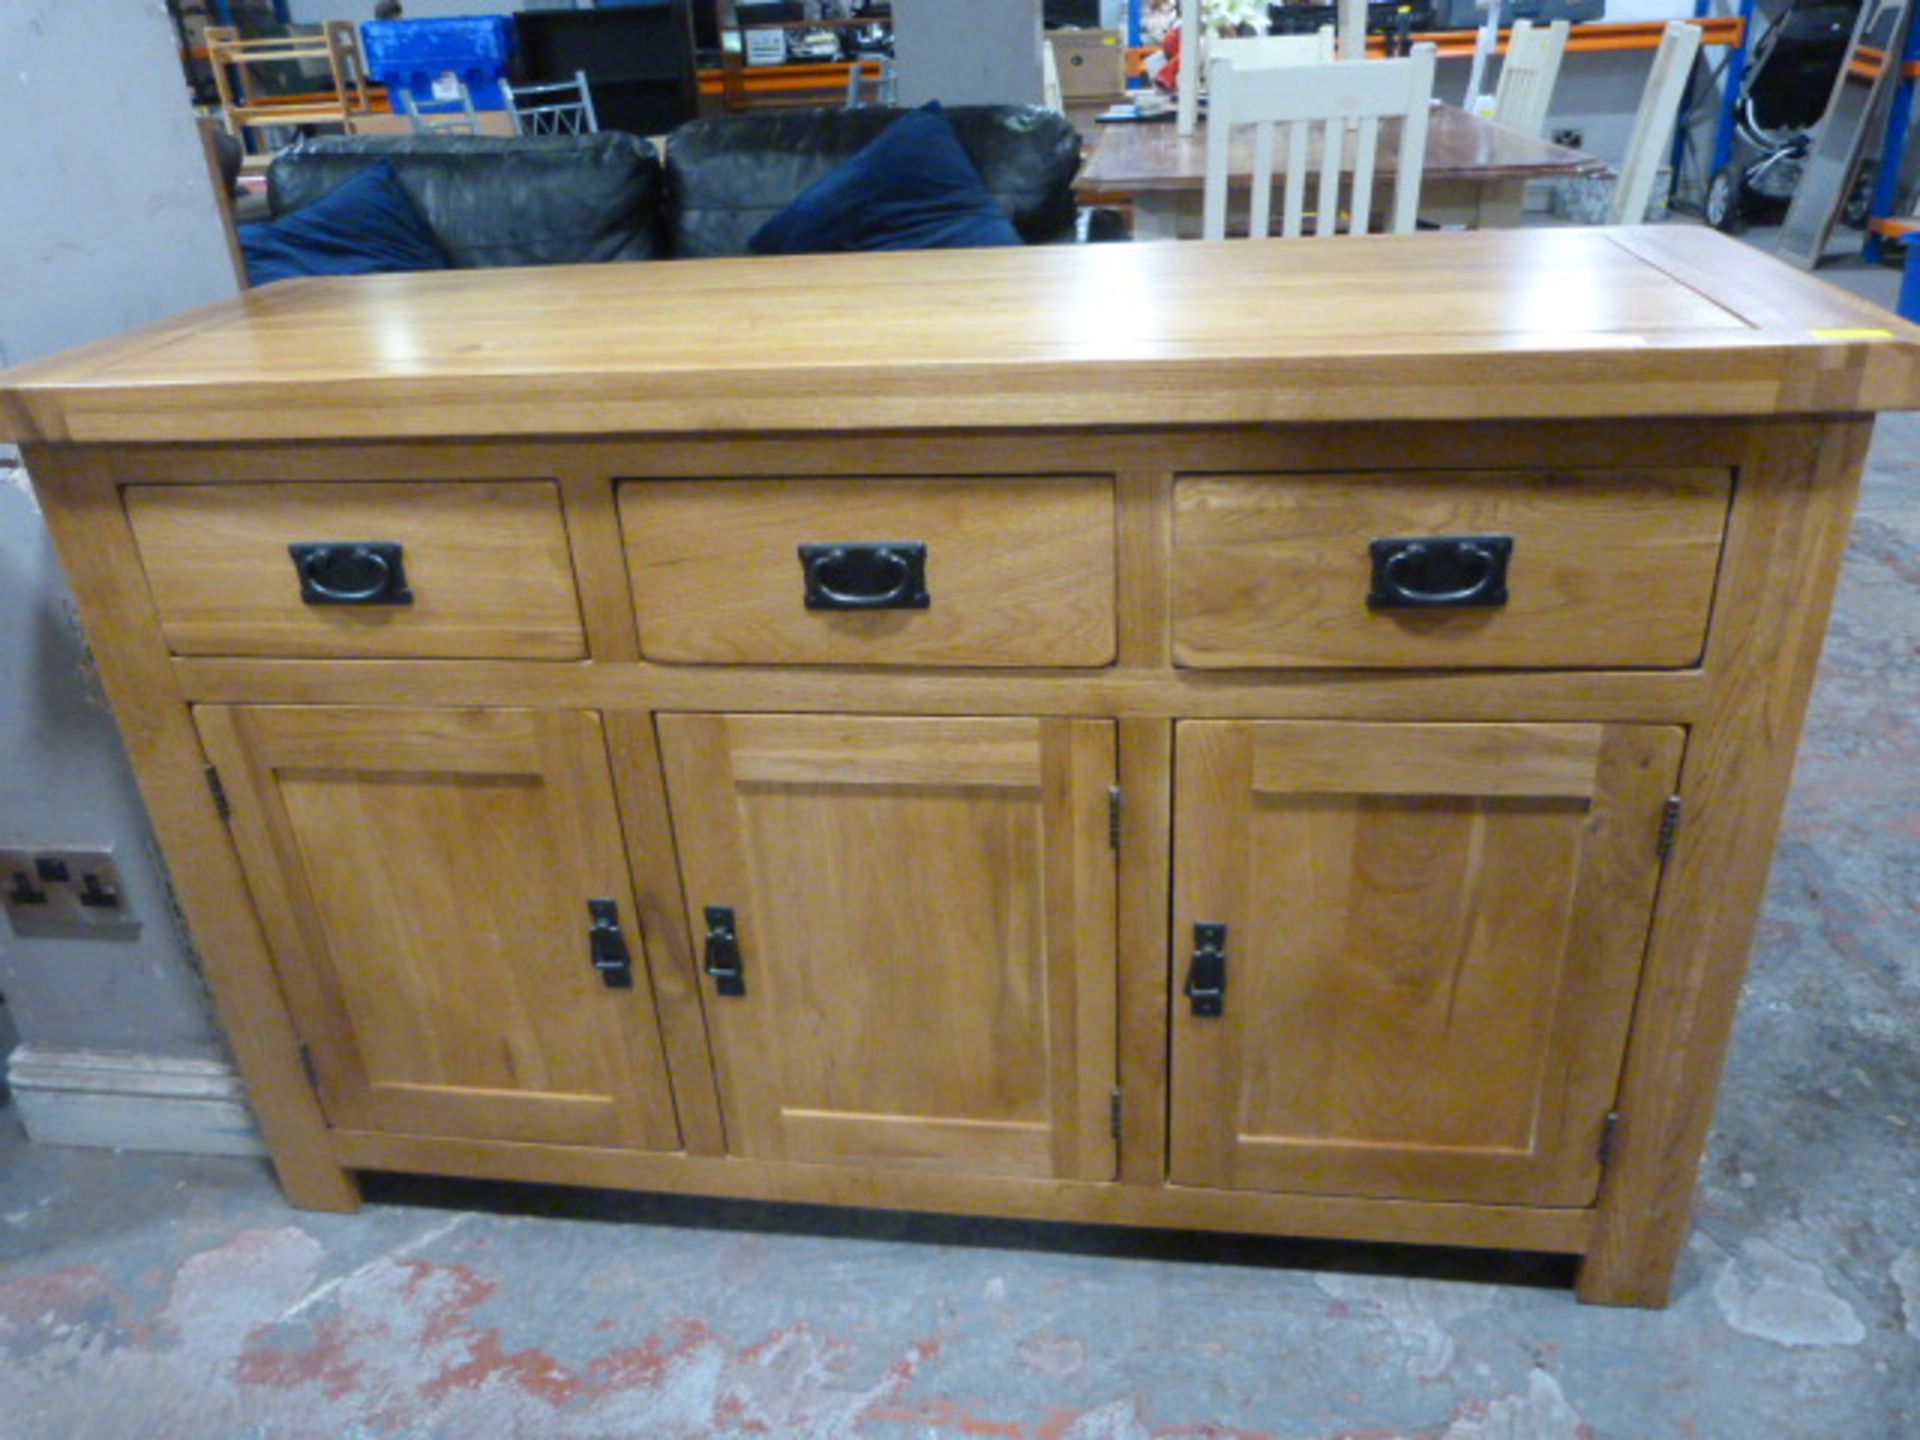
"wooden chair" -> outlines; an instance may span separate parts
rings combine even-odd
[[[1536,137],[1543,133],[1570,30],[1568,21],[1557,20],[1543,30],[1536,30],[1529,21],[1519,20],[1513,25],[1506,57],[1502,65],[1496,91],[1493,119],[1500,124]]]
[[[327,22],[312,32],[258,39],[243,39],[235,27],[210,26],[203,32],[223,122],[230,133],[241,139],[248,128],[328,124],[349,125],[354,118],[373,112],[355,27],[349,22]],[[326,88],[279,98],[262,91],[252,66],[291,65],[315,72],[323,65],[327,76]]]
[[[1331,63],[1336,57],[1334,27],[1327,25],[1310,34],[1278,35],[1247,37],[1217,37],[1207,41],[1204,53],[1209,61],[1222,58],[1230,60],[1240,69]]]
[[[1643,94],[1605,222],[1610,225],[1642,223],[1662,158],[1669,154],[1678,108],[1701,45],[1701,29],[1696,25],[1678,21],[1667,24]]]
[[[1210,101],[1203,197],[1203,239],[1225,239],[1233,131],[1245,125],[1254,127],[1249,235],[1262,238],[1270,231],[1275,126],[1285,126],[1287,137],[1282,233],[1290,237],[1302,234],[1308,171],[1318,165],[1314,234],[1324,237],[1338,232],[1340,183],[1349,132],[1354,136],[1350,232],[1363,235],[1370,225],[1380,122],[1393,117],[1401,121],[1396,186],[1389,229],[1398,234],[1413,231],[1419,199],[1435,67],[1435,47],[1427,42],[1404,59],[1241,70],[1229,59],[1215,59],[1209,72]]]
[[[1043,43],[1041,47],[1043,92],[1041,105],[1048,110],[1064,113],[1065,104],[1057,59],[1052,45]]]
[[[219,120],[211,116],[200,116],[197,121],[203,152],[229,258],[239,290],[249,289],[243,250],[238,237],[234,193],[240,156],[238,139],[227,132]],[[224,138],[228,153],[223,158],[221,142]]]

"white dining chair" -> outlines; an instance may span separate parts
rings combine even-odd
[[[1527,20],[1514,23],[1495,94],[1493,118],[1495,122],[1535,137],[1543,134],[1570,30],[1569,21],[1559,20],[1539,30]]]
[[[1240,69],[1328,63],[1336,59],[1334,27],[1326,25],[1311,33],[1241,37],[1215,37],[1206,42],[1205,54],[1208,61],[1221,58],[1229,59]]]
[[[1644,220],[1653,185],[1663,158],[1669,152],[1680,103],[1701,45],[1701,29],[1696,25],[1678,21],[1667,24],[1643,93],[1606,219],[1607,224],[1638,224]]]
[[[1341,180],[1349,133],[1353,139],[1350,233],[1364,235],[1370,224],[1381,120],[1397,117],[1401,122],[1395,191],[1388,229],[1399,234],[1413,231],[1422,179],[1435,66],[1435,46],[1425,42],[1403,59],[1242,70],[1229,59],[1216,59],[1209,70],[1209,110],[1203,196],[1203,239],[1225,239],[1233,131],[1251,125],[1254,136],[1248,235],[1258,238],[1270,231],[1276,127],[1285,127],[1287,144],[1281,233],[1289,237],[1303,234],[1308,172],[1314,165],[1313,130],[1321,130],[1313,233],[1324,237],[1338,232]]]

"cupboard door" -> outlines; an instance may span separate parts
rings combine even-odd
[[[1616,1084],[1655,890],[1663,804],[1674,786],[1684,733],[1672,727],[1562,724],[1184,723],[1178,727],[1176,767],[1175,982],[1193,978],[1196,925],[1224,925],[1224,993],[1215,1013],[1175,990],[1172,1171],[1176,1183],[1222,1187],[1566,1206],[1590,1204],[1598,1185],[1601,1135]]]
[[[947,1171],[1107,1179],[1116,1171],[1108,1108],[1115,1075],[1115,867],[1107,836],[1108,790],[1115,774],[1115,726],[1105,721],[713,715],[667,715],[658,722],[693,933],[709,935],[708,974],[739,959],[740,986],[710,977],[703,991],[732,1152],[783,1161],[908,1165]],[[733,944],[716,934],[730,919]]]
[[[241,858],[330,1121],[343,1129],[667,1150],[679,1146],[599,718],[587,712],[206,706],[195,715],[230,798]],[[588,901],[613,901],[629,957],[631,989],[610,987],[594,964]]]

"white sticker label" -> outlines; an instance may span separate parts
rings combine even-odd
[[[787,57],[786,39],[783,30],[762,30],[746,31],[746,60],[749,65],[770,65],[784,63]]]

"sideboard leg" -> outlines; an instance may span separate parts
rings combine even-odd
[[[73,588],[107,697],[111,703],[214,997],[222,1027],[247,1084],[251,1106],[287,1199],[300,1208],[350,1212],[361,1204],[357,1179],[334,1158],[328,1124],[302,1063],[299,1040],[284,1002],[228,829],[208,780],[201,742],[166,648],[113,472],[97,454],[27,447],[26,456],[49,528]]]
[[[1616,1108],[1620,1118],[1601,1184],[1594,1235],[1579,1276],[1578,1293],[1587,1302],[1658,1307],[1667,1303],[1689,1226],[1696,1179],[1782,815],[1871,431],[1870,421],[1756,421],[1736,480],[1737,494],[1716,593],[1706,668],[1715,683],[1691,732],[1681,778],[1682,821],[1665,867]]]
[[[362,1196],[357,1173],[330,1161],[323,1161],[315,1157],[300,1157],[275,1162],[276,1174],[285,1198],[298,1209],[339,1213],[355,1213],[362,1205]]]

